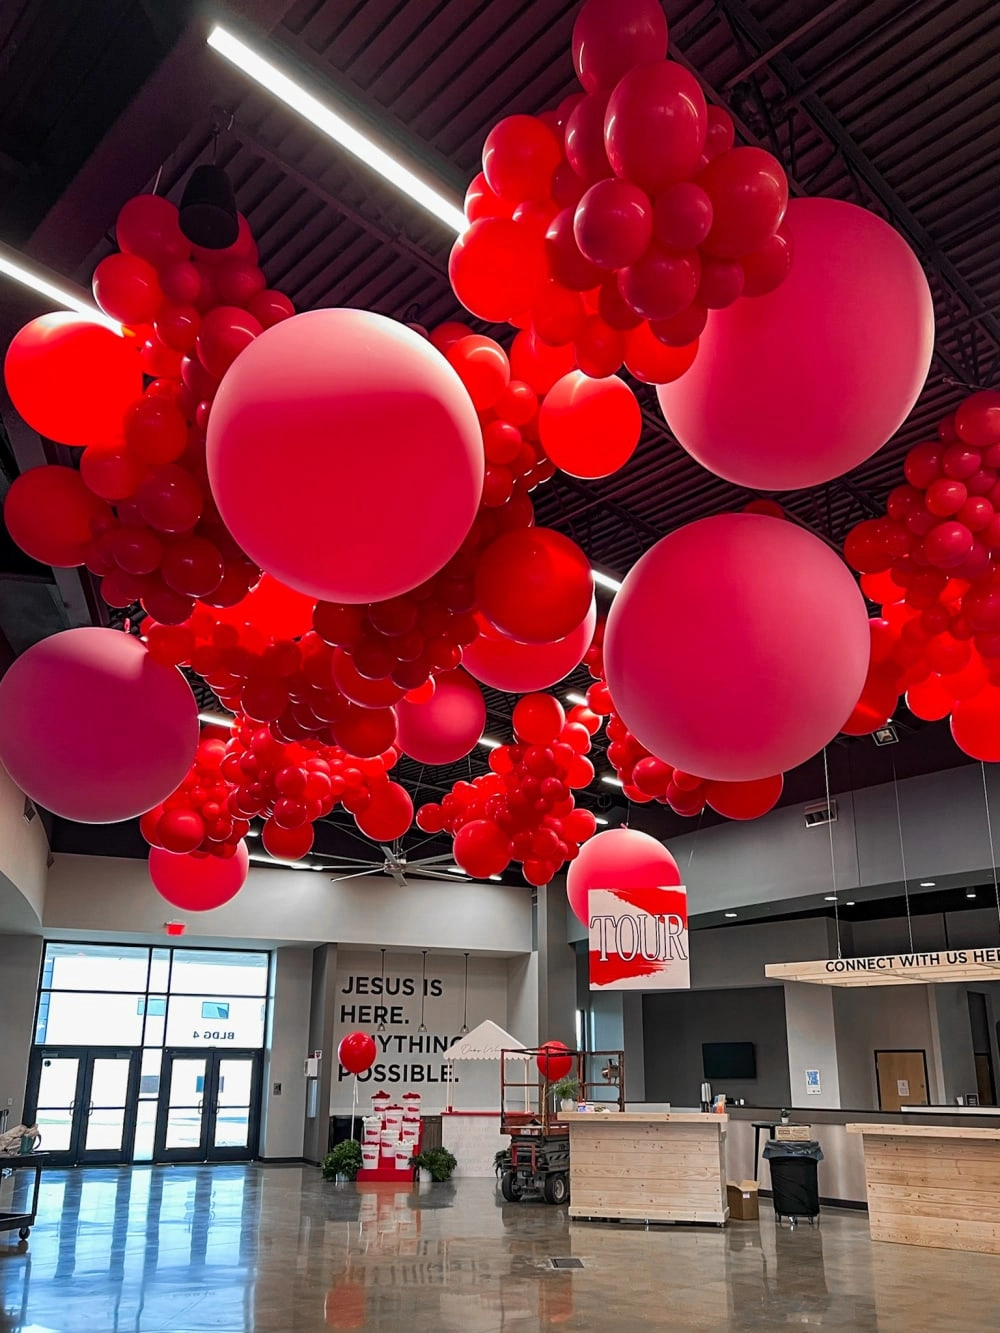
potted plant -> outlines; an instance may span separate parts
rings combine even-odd
[[[324,1159],[321,1168],[324,1179],[340,1182],[353,1181],[362,1165],[362,1155],[361,1146],[355,1139],[347,1139],[336,1144]]]
[[[780,1118],[783,1125],[789,1124],[791,1112],[790,1108],[781,1108],[780,1113]]]
[[[417,1169],[419,1182],[424,1183],[428,1181],[439,1183],[449,1180],[457,1164],[455,1156],[445,1147],[425,1149],[411,1157],[410,1165]]]
[[[573,1111],[576,1107],[576,1095],[579,1087],[578,1080],[573,1076],[567,1075],[556,1082],[553,1086],[553,1091],[559,1101],[559,1106],[562,1111]]]

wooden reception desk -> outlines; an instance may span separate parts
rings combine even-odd
[[[573,1112],[559,1115],[570,1126],[570,1217],[667,1222],[725,1223],[729,1214],[726,1195],[725,1138],[728,1119],[725,1115],[690,1113],[607,1113]]]
[[[1000,1130],[968,1126],[876,1124],[847,1124],[847,1133],[862,1134],[871,1239],[913,1245],[1000,1254]]]

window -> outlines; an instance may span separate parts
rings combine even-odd
[[[204,1001],[201,1006],[201,1015],[203,1019],[210,1020],[228,1020],[230,1007],[228,1002],[212,1001]]]
[[[166,998],[161,996],[155,997],[140,997],[137,1001],[137,1015],[145,1015],[152,1017],[164,1017],[166,1013]]]

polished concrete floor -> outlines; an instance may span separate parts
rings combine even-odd
[[[557,1327],[575,1333],[626,1333],[647,1329],[708,1331],[800,1328],[921,1333],[948,1329],[968,1333],[1000,1329],[1000,1258],[871,1243],[864,1214],[827,1209],[818,1228],[778,1229],[765,1199],[760,1223],[734,1223],[725,1228],[655,1228],[570,1222],[564,1210],[540,1204],[504,1204],[490,1181],[470,1180],[400,1192],[393,1186],[329,1185],[312,1168],[225,1165],[51,1171],[44,1178],[38,1223],[27,1244],[18,1245],[16,1233],[0,1234],[0,1333],[308,1333],[329,1328],[394,1333],[532,1333]],[[573,1256],[583,1261],[580,1270],[554,1270],[551,1259]],[[8,1207],[9,1179],[0,1206]]]

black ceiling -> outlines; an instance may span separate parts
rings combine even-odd
[[[433,323],[459,314],[445,277],[449,235],[292,115],[230,71],[203,43],[211,19],[224,19],[293,67],[320,92],[335,94],[460,198],[490,126],[505,114],[551,107],[574,87],[569,51],[575,4],[559,0],[409,0],[235,0],[225,12],[175,0],[17,0],[0,12],[0,236],[85,286],[122,202],[154,181],[176,198],[191,167],[217,149],[256,234],[267,278],[303,308],[340,303]],[[667,5],[672,55],[696,71],[710,99],[729,106],[745,139],[776,151],[798,192],[852,199],[887,217],[911,243],[930,279],[937,317],[937,350],[925,391],[903,429],[875,458],[834,484],[778,497],[795,519],[834,545],[899,482],[902,457],[970,387],[995,384],[1000,363],[1000,123],[994,76],[1000,65],[1000,23],[980,0],[833,0],[706,0]],[[648,389],[637,385],[646,423],[641,447],[624,471],[602,482],[584,483],[560,476],[536,494],[538,520],[572,533],[599,565],[622,574],[654,540],[687,521],[744,504],[749,494],[705,472],[673,443]],[[831,746],[831,786],[838,791],[900,777],[967,762],[941,725],[919,725],[902,709],[901,744],[880,752],[869,738]],[[0,542],[0,583],[34,588],[47,576]],[[0,341],[40,307],[5,284],[0,302]],[[814,800],[824,792],[819,758],[789,776],[784,801]],[[25,614],[9,591],[0,598],[0,628],[23,647]],[[666,837],[692,825],[658,808],[642,807],[635,821]],[[470,770],[464,763],[421,775],[424,800]],[[82,837],[66,829],[57,841],[103,851],[115,841],[110,829]],[[490,729],[502,739],[511,701],[490,693]],[[400,770],[412,791],[420,774],[405,761]],[[598,783],[590,797],[615,795]]]

